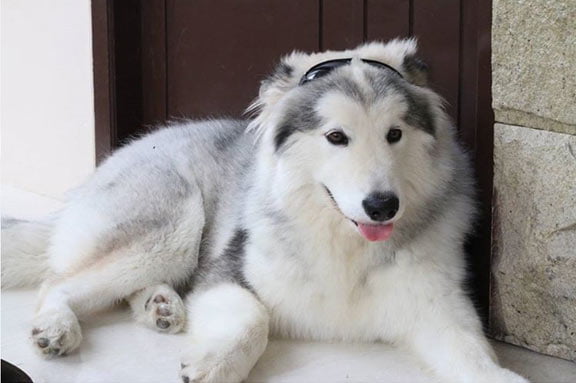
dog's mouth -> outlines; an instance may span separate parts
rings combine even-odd
[[[335,209],[346,219],[354,224],[357,228],[360,234],[366,239],[370,241],[383,241],[387,240],[391,237],[393,230],[393,223],[383,224],[378,224],[364,223],[356,221],[346,216],[339,207],[332,193],[329,188],[324,185],[323,186],[331,200]]]

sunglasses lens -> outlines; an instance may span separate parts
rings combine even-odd
[[[317,79],[326,75],[332,71],[336,68],[347,64],[352,60],[348,59],[338,59],[336,60],[332,60],[321,63],[314,66],[303,76],[300,82],[300,85],[313,80]]]
[[[316,65],[309,69],[306,73],[301,79],[299,84],[302,85],[306,83],[314,80],[324,76],[328,74],[336,68],[346,65],[350,63],[352,59],[348,58],[343,59],[339,59],[327,61]],[[366,59],[362,59],[362,61],[372,66],[382,69],[387,69],[391,70],[399,76],[399,77],[403,77],[397,70],[390,66],[386,64],[373,60]]]

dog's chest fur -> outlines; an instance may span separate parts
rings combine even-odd
[[[298,242],[285,243],[269,232],[270,228],[266,228],[253,239],[246,249],[245,276],[270,312],[273,333],[285,337],[313,339],[371,341],[392,337],[381,325],[395,303],[395,298],[391,293],[398,267],[395,263],[392,255],[384,253],[376,247],[355,244],[338,238],[328,239],[321,236],[300,236]]]

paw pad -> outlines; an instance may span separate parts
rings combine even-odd
[[[158,315],[163,316],[169,316],[172,314],[170,310],[167,305],[161,305],[157,308],[156,312]]]
[[[160,318],[156,321],[156,324],[159,328],[164,329],[168,329],[166,328],[170,327],[170,322],[161,318]]]
[[[152,293],[145,304],[145,315],[143,319],[148,326],[158,331],[162,332],[177,333],[183,329],[185,322],[185,310],[183,302],[176,292],[161,288]]]
[[[44,357],[49,358],[66,354],[72,351],[78,347],[82,339],[81,330],[77,319],[71,311],[55,311],[43,313],[35,318],[36,325],[31,329],[31,339],[34,346],[39,353]]]

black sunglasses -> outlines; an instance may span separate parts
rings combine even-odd
[[[335,69],[342,66],[347,65],[352,61],[352,58],[345,58],[341,59],[336,59],[323,62],[316,65],[309,69],[301,79],[298,85],[302,85],[313,80],[317,79],[326,75]],[[403,78],[400,72],[399,72],[394,68],[384,63],[378,61],[367,59],[361,59],[363,62],[378,68],[387,69],[391,70],[395,73],[400,77]]]

